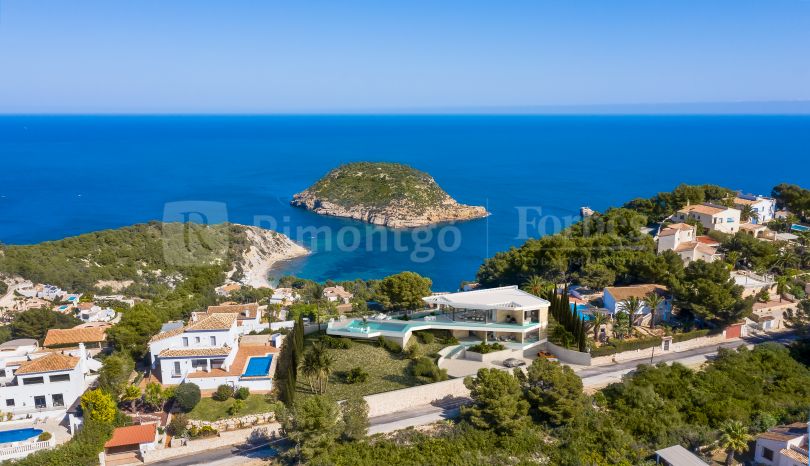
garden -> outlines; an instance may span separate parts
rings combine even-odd
[[[214,421],[226,418],[271,412],[275,410],[276,404],[275,400],[265,395],[251,394],[245,386],[235,390],[230,385],[220,385],[211,398],[202,398],[186,416],[190,419],[205,421]]]

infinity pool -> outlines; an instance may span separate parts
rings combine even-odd
[[[33,428],[25,428],[23,429],[19,429],[4,431],[0,432],[0,444],[5,443],[16,442],[26,440],[33,437],[36,437],[43,432],[42,430]]]
[[[793,224],[791,227],[792,230],[801,232],[805,232],[810,231],[810,227],[803,225],[797,224]]]
[[[251,357],[248,362],[247,366],[244,371],[243,376],[252,377],[259,377],[268,375],[272,359],[272,355],[268,355],[261,357]]]

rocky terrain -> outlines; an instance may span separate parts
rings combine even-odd
[[[485,217],[489,214],[484,207],[460,204],[446,193],[428,174],[400,164],[362,162],[344,165],[333,170],[308,189],[294,196],[290,204],[324,215],[344,217],[393,228],[409,228],[425,226],[443,222],[460,221]]]
[[[281,233],[252,226],[241,226],[245,232],[247,240],[247,246],[242,252],[241,259],[237,259],[228,274],[229,279],[255,288],[262,287],[269,287],[268,274],[273,265],[277,262],[307,255],[309,251]]]

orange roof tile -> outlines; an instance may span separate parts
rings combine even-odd
[[[206,309],[208,314],[213,314],[236,313],[239,319],[254,319],[258,312],[259,303],[251,303],[249,304],[233,304],[210,306]]]
[[[106,340],[106,327],[93,327],[91,328],[52,329],[47,332],[43,345],[44,347],[67,345],[82,343],[91,343],[102,342]]]
[[[143,424],[117,428],[113,432],[111,439],[105,443],[104,447],[109,448],[123,446],[134,445],[144,443],[150,443],[155,441],[156,428],[156,424]]]
[[[691,212],[695,212],[704,214],[709,215],[714,215],[724,211],[728,209],[727,207],[724,207],[707,204],[698,204],[694,205],[686,206],[677,212],[687,214]]]
[[[56,371],[72,370],[79,363],[79,358],[55,353],[51,353],[47,355],[30,361],[22,362],[16,372],[17,375]]]
[[[150,339],[150,343],[168,338],[177,335],[181,334],[185,331],[185,327],[182,326],[177,328],[164,332],[155,335]]]
[[[191,331],[218,330],[229,330],[237,319],[237,314],[233,313],[215,313],[202,318],[196,322],[191,323],[185,327],[185,331]]]
[[[617,301],[621,301],[630,297],[644,298],[647,295],[653,292],[660,294],[667,292],[667,288],[661,285],[653,284],[643,284],[641,285],[636,285],[620,287],[606,287],[605,290],[611,294]]]

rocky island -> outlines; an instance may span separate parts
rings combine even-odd
[[[334,169],[305,191],[294,195],[291,205],[304,208],[319,214],[350,218],[393,228],[408,228],[425,226],[443,222],[467,220],[488,216],[485,207],[460,204],[446,193],[429,174],[403,164],[360,162],[343,165]]]

